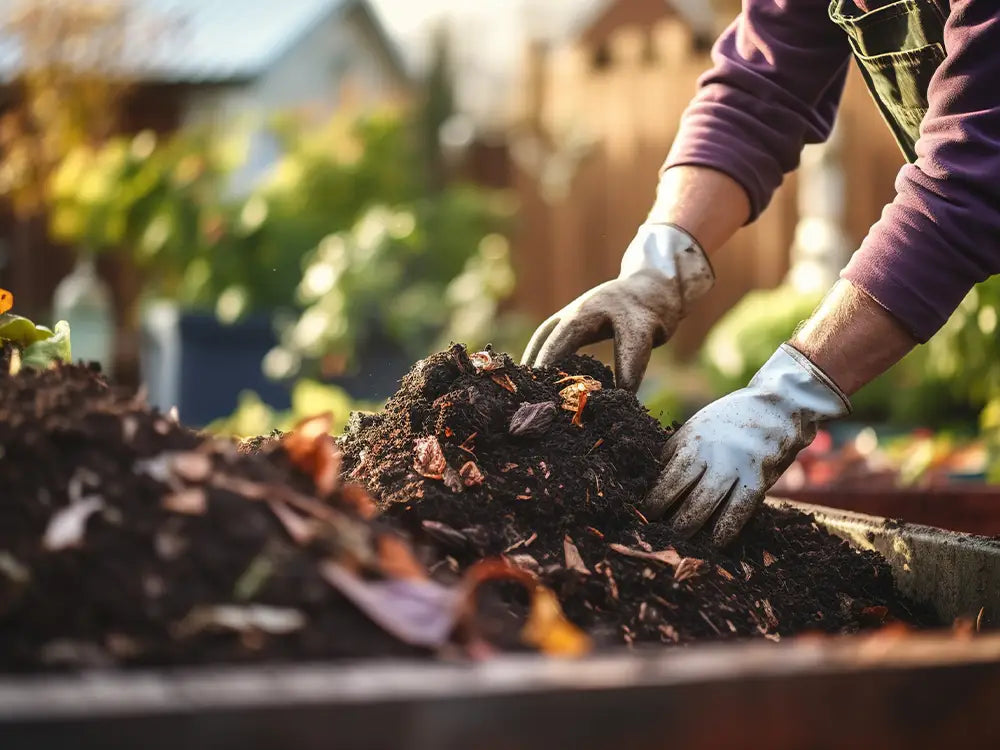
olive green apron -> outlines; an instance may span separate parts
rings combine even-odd
[[[943,34],[948,11],[933,0],[895,0],[868,11],[860,10],[853,0],[832,0],[829,11],[830,19],[846,32],[860,70],[877,105],[907,160],[912,163],[916,159],[915,144],[919,136],[920,125],[928,109],[927,91],[931,78],[945,57]]]

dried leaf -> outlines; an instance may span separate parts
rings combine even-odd
[[[303,613],[295,609],[256,605],[237,606],[233,605],[215,605],[213,606],[196,606],[179,622],[173,628],[174,634],[179,638],[189,637],[210,628],[217,628],[239,632],[258,630],[266,633],[279,635],[291,633],[303,628],[307,621]]]
[[[571,381],[571,385],[565,387],[559,391],[562,409],[576,413],[583,412],[580,404],[581,398],[586,402],[584,395],[602,389],[600,382],[587,376],[569,376],[555,382],[556,384]]]
[[[462,480],[458,472],[450,466],[446,466],[443,472],[442,478],[446,487],[454,493],[459,493],[463,491],[464,485]]]
[[[419,438],[415,441],[415,449],[414,468],[417,473],[427,478],[439,480],[443,478],[443,473],[447,467],[447,463],[440,445],[435,435]]]
[[[582,428],[584,426],[582,420],[582,414],[588,399],[588,392],[580,393],[577,403],[577,407],[571,422],[575,426]]]
[[[46,529],[43,539],[44,548],[51,551],[55,551],[78,546],[82,544],[87,522],[91,515],[105,508],[104,500],[99,497],[90,497],[62,508],[51,519]]]
[[[734,576],[727,570],[721,566],[716,566],[717,573],[725,579],[731,581],[735,580],[735,576]]]
[[[777,561],[776,557],[766,550],[764,550],[762,555],[763,563],[765,567],[769,567]]]
[[[376,624],[405,643],[426,648],[439,648],[446,643],[458,619],[463,601],[463,592],[459,589],[449,589],[432,580],[394,579],[379,581],[362,580],[349,570],[331,559],[320,564],[320,572],[324,579],[338,590]]]
[[[569,536],[564,536],[564,549],[565,565],[567,569],[573,570],[585,575],[589,575],[590,571],[586,566],[578,549]]]
[[[674,573],[674,579],[679,582],[687,579],[693,577],[698,574],[705,561],[700,559],[689,557],[684,557],[676,567]]]
[[[377,504],[374,498],[360,485],[351,483],[341,486],[338,500],[341,505],[351,509],[360,517],[367,520],[374,518],[377,513]]]
[[[556,405],[552,402],[540,402],[536,403],[525,403],[521,405],[511,418],[508,431],[512,435],[522,437],[537,437],[542,435],[551,425],[555,418],[557,412]]]
[[[204,488],[196,487],[182,490],[166,496],[161,500],[161,505],[164,509],[172,512],[190,515],[203,515],[207,507],[207,498]]]
[[[517,393],[517,388],[516,386],[508,375],[504,374],[505,375],[492,375],[491,380],[506,390],[513,393]]]
[[[749,581],[753,573],[753,568],[746,560],[739,562],[744,574],[745,581]]]
[[[469,359],[477,373],[490,372],[504,367],[504,362],[502,356],[499,356],[488,350],[484,350],[469,355]]]
[[[658,551],[648,552],[627,547],[623,545],[614,543],[609,545],[609,548],[618,553],[629,557],[657,562],[675,567],[679,566],[684,558],[681,557],[674,548],[668,548]]]
[[[578,656],[590,651],[591,642],[584,632],[572,624],[565,618],[557,598],[551,590],[539,585],[533,589],[531,609],[528,620],[521,634],[524,642],[537,648],[544,653],[553,656]]]
[[[12,309],[14,302],[14,297],[12,293],[4,289],[0,289],[0,314],[5,313],[11,309]]]
[[[400,537],[387,533],[377,537],[378,559],[381,573],[388,578],[400,580],[409,579],[427,579],[428,575],[424,568],[415,558],[410,548]]]
[[[465,486],[470,487],[482,485],[484,481],[484,476],[476,463],[472,461],[468,461],[459,469],[459,474]]]
[[[290,536],[298,545],[308,545],[316,536],[316,529],[313,522],[300,516],[284,503],[276,501],[270,501],[269,506]]]
[[[337,488],[342,458],[340,451],[331,433],[333,417],[331,413],[327,412],[301,421],[292,431],[282,436],[281,444],[292,462],[298,469],[312,478],[320,497],[327,497]]]

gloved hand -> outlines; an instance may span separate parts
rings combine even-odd
[[[649,519],[661,519],[668,511],[675,510],[668,523],[678,532],[690,536],[712,519],[711,540],[722,547],[735,538],[763,500],[765,494],[815,436],[819,424],[851,413],[849,398],[803,354],[784,343],[747,385],[700,410],[671,437],[666,448],[666,465],[655,486],[642,505],[643,512]]]
[[[614,337],[616,380],[617,386],[636,392],[644,375],[652,348],[665,343],[673,334],[679,322],[688,312],[692,303],[714,284],[714,274],[705,253],[690,235],[674,225],[646,223],[642,225],[624,254],[618,278],[600,285],[582,295],[544,322],[534,333],[523,355],[522,364],[538,367],[550,365],[573,353],[583,346]]]

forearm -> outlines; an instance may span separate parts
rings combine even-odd
[[[917,342],[897,320],[869,296],[844,279],[835,285],[817,310],[796,332],[789,343],[806,356],[823,371],[849,396],[890,368],[916,346]]]
[[[677,166],[667,170],[662,174],[657,191],[656,199],[648,217],[649,222],[675,224],[686,231],[696,239],[706,253],[711,254],[720,248],[748,220],[750,213],[749,197],[743,187],[736,180],[721,172],[711,168],[695,166]]]

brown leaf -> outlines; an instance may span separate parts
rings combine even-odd
[[[762,555],[763,563],[765,567],[769,567],[777,561],[776,557],[766,550],[764,550]]]
[[[469,355],[469,359],[477,373],[490,372],[504,367],[504,362],[502,356],[499,356],[488,350],[484,350]]]
[[[410,548],[401,538],[389,532],[378,537],[376,541],[380,571],[385,577],[399,580],[412,579],[427,579],[428,575],[422,565],[417,561]]]
[[[676,567],[681,564],[683,559],[674,548],[668,548],[658,551],[648,552],[627,547],[620,544],[613,543],[608,546],[614,551],[625,556],[645,560],[653,561]]]
[[[298,545],[308,545],[316,536],[316,529],[312,522],[300,516],[283,503],[276,501],[269,501],[269,506],[274,514],[282,524],[289,535]]]
[[[300,421],[293,430],[281,437],[281,444],[292,462],[298,469],[312,478],[319,496],[326,497],[333,493],[338,484],[342,457],[336,441],[330,433],[333,418],[331,413],[328,412]]]
[[[727,570],[721,566],[717,566],[716,569],[718,574],[727,580],[732,581],[736,578]]]
[[[569,536],[564,536],[564,549],[565,565],[567,569],[573,570],[585,575],[589,575],[590,571],[586,566],[578,549]]]
[[[555,404],[551,402],[539,402],[537,403],[525,403],[521,405],[511,418],[508,431],[511,435],[523,437],[537,437],[543,434],[551,426],[557,412]]]
[[[516,386],[508,375],[504,374],[505,375],[492,375],[491,380],[506,390],[513,393],[517,393],[517,388]]]
[[[557,381],[557,385],[568,381],[572,383],[559,391],[562,409],[577,413],[581,412],[580,400],[586,393],[602,390],[600,382],[587,376],[568,376]]]
[[[206,512],[207,500],[205,490],[199,486],[182,490],[166,496],[161,500],[161,507],[172,512],[190,515],[202,515]]]
[[[417,473],[425,477],[438,480],[443,479],[443,473],[447,467],[447,463],[440,445],[435,435],[416,439],[415,446],[414,468]]]
[[[675,568],[674,575],[675,581],[682,581],[697,575],[705,561],[700,559],[689,557],[684,557]]]
[[[442,478],[446,487],[454,493],[461,493],[464,489],[464,485],[458,472],[450,466],[446,466],[443,472]]]
[[[472,461],[468,461],[459,469],[459,474],[465,486],[470,487],[481,485],[484,481],[484,476],[476,463]]]
[[[361,485],[351,483],[341,486],[338,498],[339,503],[357,513],[359,517],[368,520],[374,518],[377,514],[377,505],[375,500]]]
[[[571,422],[574,425],[581,428],[584,426],[582,420],[582,414],[588,399],[588,392],[584,392],[579,395],[577,403],[577,407]]]

